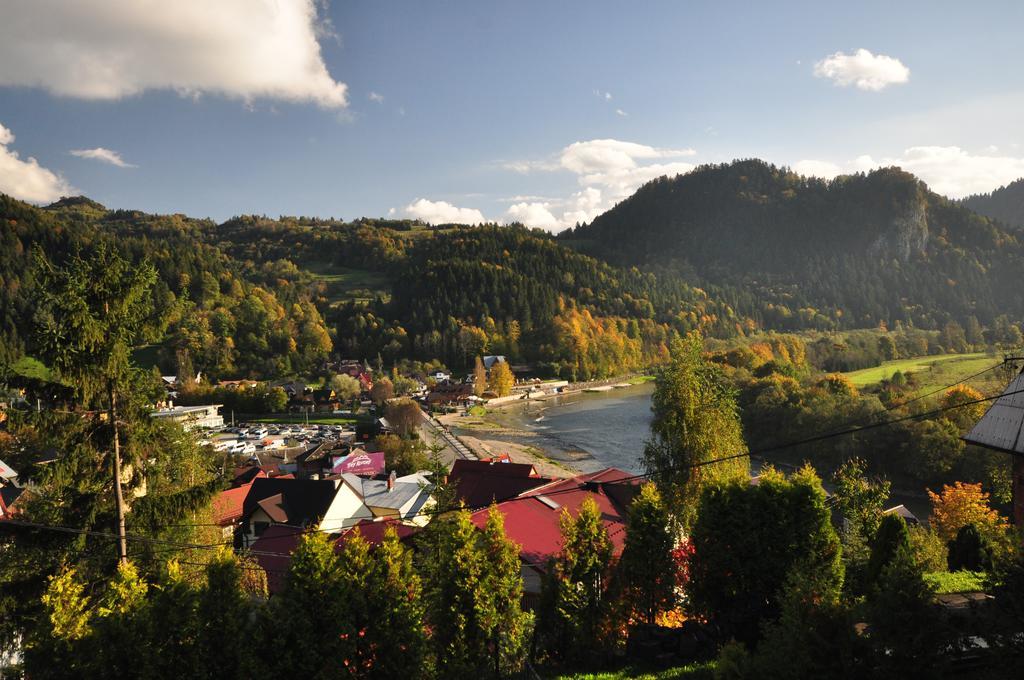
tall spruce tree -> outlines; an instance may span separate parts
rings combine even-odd
[[[653,624],[658,614],[673,609],[676,605],[676,578],[677,566],[672,554],[674,543],[670,527],[670,518],[654,483],[645,483],[629,508],[625,544],[621,558],[617,568],[626,604],[634,620]]]
[[[105,402],[111,434],[111,469],[114,490],[118,557],[122,562],[127,560],[124,495],[122,489],[121,432],[119,400],[128,381],[131,367],[130,350],[149,332],[153,306],[151,290],[156,280],[156,270],[147,263],[131,265],[109,246],[102,245],[86,257],[74,255],[65,268],[54,266],[39,250],[35,254],[35,275],[38,282],[39,300],[37,311],[37,346],[41,357],[77,390],[85,403]]]
[[[373,619],[369,632],[378,650],[375,662],[366,677],[382,679],[412,677],[422,673],[426,660],[426,638],[424,626],[424,609],[421,580],[413,568],[411,552],[401,544],[394,529],[388,528],[381,543],[371,554],[373,561],[369,594],[369,604]]]
[[[519,546],[507,538],[504,523],[504,516],[496,506],[492,505],[480,537],[481,549],[486,566],[483,576],[482,625],[490,632],[493,661],[494,678],[510,676],[521,671],[526,657],[533,620],[533,615],[522,610],[523,584]]]
[[[563,549],[549,566],[543,588],[539,627],[544,649],[551,658],[570,663],[577,662],[592,663],[600,660],[608,651],[611,629],[610,616],[613,610],[613,603],[608,591],[610,566],[613,550],[607,531],[602,522],[599,507],[588,497],[581,504],[576,518],[564,510],[561,521]]]

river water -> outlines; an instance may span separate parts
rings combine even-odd
[[[488,418],[512,432],[488,434],[467,430],[463,433],[479,437],[507,440],[541,449],[548,457],[565,462],[586,473],[609,467],[614,467],[636,474],[644,473],[641,461],[644,446],[650,435],[651,399],[654,389],[653,382],[640,385],[600,392],[573,394],[540,401],[528,401],[497,409],[489,413]],[[896,493],[889,499],[889,505],[904,504],[923,520],[931,512],[928,502],[921,494],[905,495]],[[751,474],[756,475],[760,466],[760,460],[751,460]],[[782,465],[782,472],[792,472],[791,466]],[[829,471],[819,470],[819,474],[827,475]],[[825,488],[831,490],[826,477]]]
[[[653,382],[601,392],[572,394],[539,401],[530,401],[505,407],[491,412],[488,418],[522,435],[495,435],[500,439],[508,439],[544,450],[549,457],[568,462],[585,473],[608,467],[615,467],[634,473],[642,473],[641,458],[645,442],[649,436]]]

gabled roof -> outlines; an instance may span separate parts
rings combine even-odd
[[[1009,385],[983,416],[963,439],[968,442],[1001,451],[1015,454],[1024,455],[1024,372],[1021,372]]]
[[[214,498],[212,504],[215,520],[220,526],[228,526],[242,519],[244,501],[249,492],[251,482],[244,485],[222,491]]]
[[[408,511],[417,512],[430,497],[432,487],[427,479],[418,473],[397,478],[392,489],[388,490],[388,482],[384,480],[356,478],[360,480],[364,504],[372,508],[383,508],[400,510],[413,500],[417,499],[413,508]],[[353,476],[347,473],[342,476],[347,479]]]
[[[333,480],[306,480],[275,478],[256,478],[252,483],[243,504],[243,517],[248,519],[257,508],[262,508],[276,522],[284,523],[294,526],[303,526],[315,524],[321,520],[333,501],[337,487]]]
[[[639,486],[629,473],[615,468],[608,468],[598,472],[581,475],[574,478],[554,481],[523,493],[515,498],[497,504],[498,509],[504,514],[507,537],[521,546],[520,555],[523,562],[542,571],[549,560],[558,554],[562,547],[560,520],[563,508],[575,516],[585,498],[592,498],[600,509],[602,521],[608,533],[616,556],[621,554],[625,539],[626,511]],[[473,521],[480,528],[486,523],[488,508],[473,512]]]
[[[454,487],[458,499],[462,500],[468,508],[479,508],[517,496],[528,490],[547,484],[553,480],[537,476],[534,466],[527,464],[505,463],[495,463],[460,459],[455,461],[448,478]]]

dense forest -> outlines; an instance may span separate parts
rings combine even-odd
[[[1024,253],[1018,234],[932,192],[914,176],[894,168],[824,180],[804,177],[756,159],[702,167],[689,174],[652,181],[607,213],[560,236],[562,242],[616,264],[679,273],[696,285],[723,288],[725,299],[741,313],[749,313],[761,326],[782,329],[827,329],[906,325],[938,329],[951,320],[965,326],[972,318],[989,328],[1004,313],[1018,319],[1024,311],[1024,292],[1018,284]]]
[[[1024,177],[986,194],[971,195],[962,201],[963,205],[977,213],[1002,222],[1012,227],[1024,229]]]
[[[802,177],[759,161],[739,161],[653,181],[597,220],[556,237],[520,226],[427,225],[409,220],[242,216],[223,222],[109,209],[84,197],[63,200],[41,209],[0,195],[0,369],[7,373],[32,344],[31,329],[35,311],[34,250],[56,263],[110,244],[132,262],[151,261],[159,274],[153,297],[160,325],[141,361],[165,372],[224,378],[264,378],[321,374],[331,356],[392,364],[404,359],[439,360],[453,368],[468,367],[476,355],[491,353],[534,365],[539,373],[578,380],[613,376],[663,362],[673,339],[694,330],[723,340],[768,330],[828,333],[857,328],[937,330],[944,350],[1019,342],[1024,294],[1016,279],[1024,264],[1024,246],[1015,232],[931,192],[913,177],[894,168],[826,181]],[[833,368],[865,365],[840,356]]]

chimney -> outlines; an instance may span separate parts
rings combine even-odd
[[[396,473],[393,469],[388,477],[387,482],[387,489],[389,492],[393,490],[395,483],[396,477]]]

